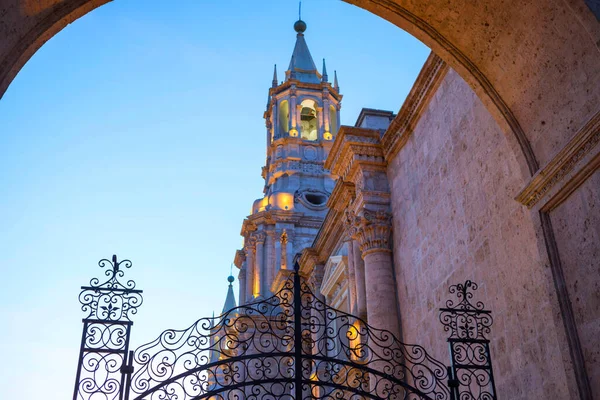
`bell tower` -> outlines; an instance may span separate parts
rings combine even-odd
[[[239,268],[240,304],[244,304],[257,298],[272,294],[272,286],[281,270],[292,269],[292,259],[294,255],[311,245],[327,212],[327,201],[334,185],[330,172],[324,168],[324,163],[330,150],[339,126],[341,99],[336,72],[333,84],[329,82],[324,59],[321,72],[318,71],[305,40],[306,23],[299,19],[294,25],[296,40],[288,68],[285,72],[284,80],[279,82],[275,67],[266,110],[264,116],[266,123],[266,163],[262,170],[264,181],[263,197],[255,200],[250,214],[244,221],[241,234],[244,238],[244,249],[237,251],[234,264]]]

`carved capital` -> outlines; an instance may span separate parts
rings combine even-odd
[[[392,214],[382,210],[372,210],[364,209],[360,216],[349,210],[346,210],[345,217],[345,225],[347,234],[358,242],[363,258],[369,253],[380,251],[391,252],[391,246]]]
[[[266,234],[263,232],[256,232],[251,235],[256,243],[257,244],[264,244],[264,243],[266,239]]]
[[[250,252],[255,252],[256,248],[256,241],[255,237],[253,235],[246,237],[244,244],[244,249],[247,257]]]

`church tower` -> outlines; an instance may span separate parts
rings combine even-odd
[[[324,58],[321,74],[317,69],[305,40],[306,23],[299,19],[294,25],[296,41],[288,68],[281,83],[278,79],[276,65],[264,115],[266,123],[266,164],[261,171],[264,182],[264,195],[253,203],[251,213],[243,222],[241,234],[244,238],[244,247],[235,254],[235,265],[239,268],[240,304],[247,304],[255,299],[267,297],[273,293],[272,287],[281,270],[291,270],[294,255],[311,245],[327,213],[327,201],[334,185],[330,172],[324,169],[324,163],[330,150],[339,126],[341,100],[336,73],[333,86],[329,81]]]

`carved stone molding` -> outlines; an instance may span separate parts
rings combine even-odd
[[[249,252],[255,253],[256,249],[256,241],[255,237],[251,236],[247,236],[244,242],[244,249],[246,254],[246,258],[249,254]]]
[[[386,160],[393,159],[395,156],[407,142],[421,116],[446,75],[449,69],[448,65],[438,56],[432,52],[429,56],[410,92],[397,115],[392,122],[381,139],[383,148],[385,153]]]
[[[243,265],[243,263],[246,259],[246,255],[244,251],[245,250],[236,250],[235,256],[234,259],[234,265],[239,269],[241,269]]]
[[[516,200],[529,208],[534,207],[543,198],[552,191],[555,186],[567,187],[569,191],[567,195],[589,177],[597,167],[587,168],[587,164],[593,163],[597,156],[584,162],[578,166],[578,163],[591,155],[600,141],[600,111],[595,115],[546,166],[534,175],[526,187],[517,195]],[[574,179],[578,182],[562,182],[564,178],[577,168],[583,172],[583,174],[576,173]],[[567,197],[563,193],[560,197],[563,199]],[[554,207],[559,204],[553,204]]]
[[[359,216],[350,210],[347,210],[345,214],[345,226],[348,234],[358,242],[363,258],[369,253],[382,251],[387,252],[391,252],[391,248],[392,214],[386,211],[380,210],[371,211],[365,208]]]
[[[280,237],[280,239],[281,243],[285,245],[286,244],[288,243],[288,234],[286,230],[284,229]]]
[[[333,175],[336,175],[345,181],[352,181],[359,164],[375,166],[385,169],[386,167],[383,150],[380,141],[380,134],[378,130],[352,127],[346,126],[341,126],[325,164],[325,168],[331,170]]]
[[[308,283],[312,290],[316,294],[321,293],[321,285],[323,281],[324,273],[324,269],[322,265],[315,265],[313,268],[311,273],[308,279]]]
[[[252,221],[248,219],[244,219],[243,223],[242,224],[241,234],[242,236],[246,236],[257,229],[257,228],[256,224]]]

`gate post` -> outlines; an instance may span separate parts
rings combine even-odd
[[[83,311],[87,314],[83,320],[83,328],[74,391],[72,400],[88,400],[98,395],[107,400],[126,400],[128,396],[128,388],[132,371],[132,353],[128,351],[132,322],[130,318],[142,303],[142,290],[135,289],[135,281],[129,280],[124,283],[118,282],[124,275],[122,268],[130,268],[132,264],[129,260],[118,261],[114,254],[111,261],[104,259],[100,260],[98,264],[102,268],[108,267],[104,274],[109,278],[102,284],[98,278],[92,278],[89,286],[82,286],[79,298]]]
[[[449,380],[448,385],[450,389],[452,400],[464,399],[473,400],[497,400],[488,336],[490,332],[493,321],[490,310],[486,310],[482,302],[472,303],[473,293],[478,287],[476,283],[468,280],[463,284],[450,286],[449,292],[456,295],[456,300],[447,300],[445,308],[441,308],[439,318],[444,327],[445,332],[449,332],[448,340],[451,361],[451,365],[448,369]]]

